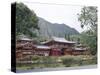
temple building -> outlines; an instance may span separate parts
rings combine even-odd
[[[74,48],[74,50],[72,52],[73,55],[89,55],[90,53],[90,49],[86,46],[81,44],[77,44]]]
[[[41,44],[37,45],[39,44],[35,44],[37,43],[33,40],[28,38],[24,38],[18,39],[16,41],[16,60],[19,59],[17,60],[22,60],[27,59],[27,60],[29,59],[30,60],[32,56],[55,56],[70,55],[84,55],[89,54],[89,48],[88,48],[85,46],[81,44],[77,45],[76,42],[66,40],[65,38],[51,37],[53,38],[47,41],[43,42]]]
[[[33,45],[32,41],[28,39],[29,40],[24,40],[26,39],[22,40],[17,40],[16,45],[16,60],[19,59],[17,60],[21,60],[32,57],[33,55],[33,50],[35,46]]]
[[[35,45],[34,51],[34,55],[45,56],[49,56],[50,54],[51,48],[49,46],[39,45]]]
[[[44,45],[51,47],[52,48],[51,52],[52,50],[51,55],[71,55],[72,53],[73,48],[74,49],[75,42],[71,41],[68,41],[64,38],[52,37],[52,39],[48,41],[41,43]]]

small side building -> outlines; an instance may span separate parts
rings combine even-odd
[[[25,59],[30,60],[34,53],[33,51],[35,47],[34,45],[34,41],[32,39],[26,38],[19,38],[21,39],[17,39],[16,42],[16,60],[24,60]]]
[[[73,49],[72,54],[75,55],[89,55],[90,53],[89,48],[84,45],[80,44],[77,44],[79,45],[75,45],[77,46]]]

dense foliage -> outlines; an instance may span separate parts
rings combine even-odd
[[[34,33],[32,33],[31,29],[33,28],[34,29],[38,29],[38,19],[35,13],[28,8],[27,6],[22,3],[16,3],[16,32],[17,36],[19,34],[23,34],[33,37],[37,35]]]
[[[79,15],[78,19],[81,23],[81,27],[83,28],[83,27],[87,26],[88,30],[90,30],[90,31],[95,33],[97,30],[97,7],[94,7],[90,6],[88,7],[83,7],[81,11],[81,14],[77,14]]]
[[[81,41],[85,44],[90,47],[91,53],[92,54],[94,55],[97,54],[97,7],[94,7],[91,6],[87,7],[83,7],[80,14],[78,14],[78,20],[80,21],[82,29],[83,28],[85,27],[85,31],[83,33],[82,31]]]
[[[88,65],[92,65],[97,64],[97,58],[94,56],[85,56],[87,55],[83,56],[85,55],[74,56],[70,55],[72,56],[68,55],[70,56],[66,55],[68,56],[53,57],[55,56],[51,57],[53,56],[44,57],[46,56],[36,56],[32,57],[32,59],[33,63],[31,64],[30,62],[29,64],[27,63],[24,64],[22,63],[23,64],[19,63],[16,64],[17,66],[16,65],[17,69],[25,70],[29,69],[42,68],[48,68],[63,67],[68,67],[79,66]]]
[[[39,17],[39,23],[38,24],[40,29],[39,33],[40,31],[40,36],[44,38],[44,37],[49,38],[51,38],[53,36],[60,37],[64,37],[66,35],[67,36],[69,34],[73,35],[74,34],[79,34],[79,33],[76,29],[72,28],[69,26],[65,24],[54,23],[48,22],[48,21],[44,19]]]

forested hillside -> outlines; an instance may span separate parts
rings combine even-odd
[[[65,24],[51,23],[42,18],[39,17],[39,21],[38,25],[40,29],[40,35],[43,36],[50,37],[55,36],[60,37],[64,37],[68,35],[72,35],[79,34],[79,32],[73,28],[72,28]]]
[[[49,38],[53,36],[62,37],[66,37],[64,36],[70,35],[79,34],[79,32],[73,28],[69,27],[68,25],[55,23],[54,24],[47,21],[42,18],[36,16],[36,13],[32,10],[30,10],[27,6],[22,3],[17,3],[16,6],[16,33],[17,35],[21,35],[23,34],[30,37],[35,38],[33,37],[46,38],[44,37]]]
[[[34,29],[39,29],[38,26],[38,19],[35,13],[33,12],[35,11],[30,10],[27,6],[22,3],[16,3],[16,33],[17,35],[22,34],[26,35],[30,37],[34,37],[37,35],[33,33],[32,33],[31,29],[33,28]]]

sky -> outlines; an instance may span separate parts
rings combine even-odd
[[[80,22],[78,20],[78,15],[76,14],[80,13],[82,6],[74,5],[67,5],[63,4],[65,5],[61,4],[60,5],[58,4],[52,4],[48,3],[50,4],[46,3],[48,4],[44,3],[32,2],[23,2],[24,4],[28,6],[28,8],[29,8],[35,12],[37,16],[38,16],[45,19],[46,20],[52,23],[54,23],[65,24],[71,27],[76,29],[77,31],[82,32],[83,30],[80,25]]]

